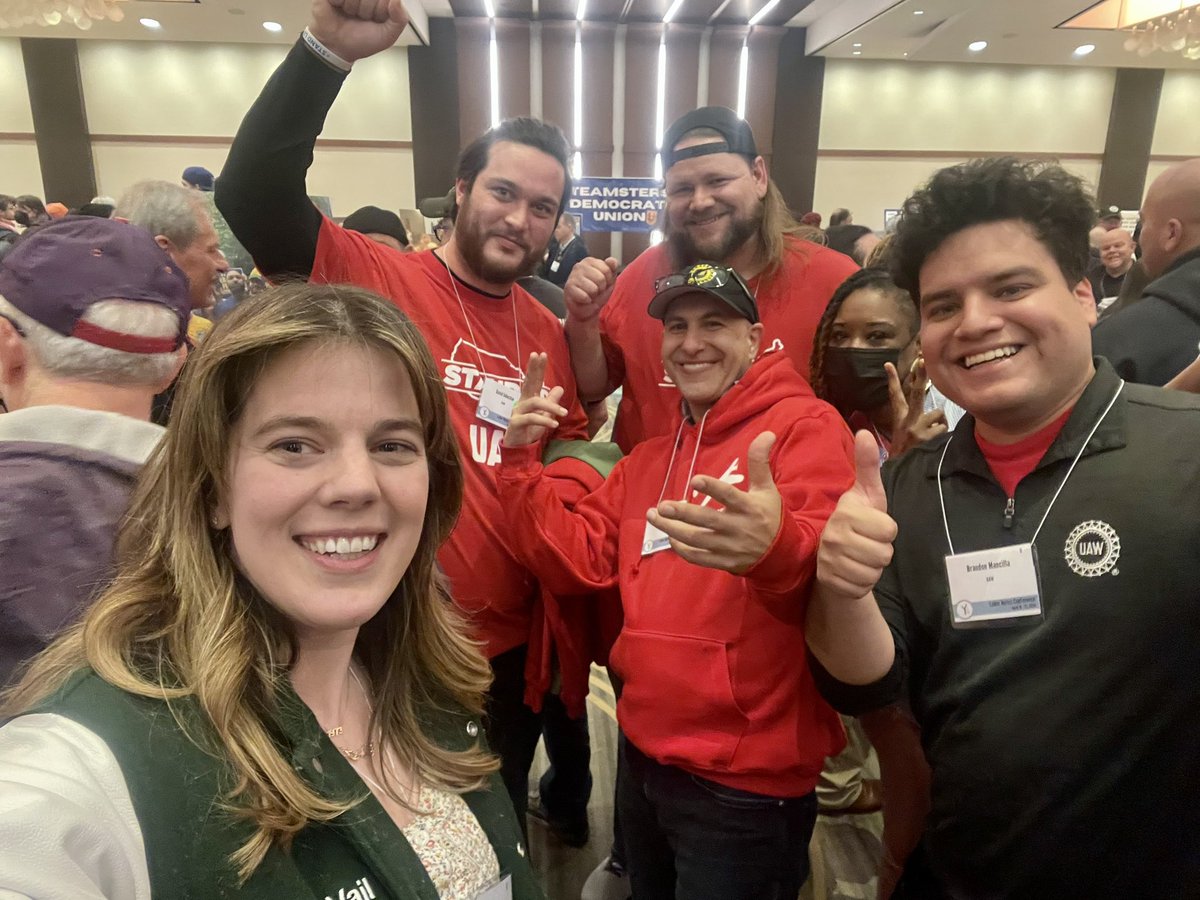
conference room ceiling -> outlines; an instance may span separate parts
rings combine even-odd
[[[1097,0],[852,0],[815,0],[787,24],[807,28],[807,52],[833,58],[858,59],[886,59],[934,62],[1188,69],[1200,72],[1200,61],[1187,60],[1181,53],[1155,52],[1145,56],[1123,49],[1127,33],[1103,30],[1058,27],[1094,4]],[[1095,49],[1085,55],[1075,55],[1076,48],[1092,44]],[[973,52],[968,45],[983,41],[988,46]]]
[[[779,0],[756,23],[765,26],[787,26],[807,28],[807,52],[833,58],[1005,64],[1200,69],[1200,61],[1189,61],[1178,53],[1155,52],[1145,57],[1124,49],[1125,33],[1061,28],[1061,24],[1094,4],[1095,0]],[[30,26],[0,31],[0,36],[128,40],[290,44],[307,21],[309,5],[301,0],[132,0],[121,5],[127,14],[123,23],[99,22],[85,32],[66,22],[53,27]],[[680,0],[672,22],[689,25],[743,25],[770,4],[772,0]],[[673,0],[583,0],[586,21],[632,23],[662,22]],[[401,40],[401,46],[426,43],[429,17],[484,17],[487,0],[407,0],[414,23]],[[497,18],[572,20],[578,15],[580,0],[492,0]],[[1075,55],[1075,49],[1089,43],[1096,48],[1088,55]],[[160,22],[154,30],[139,23],[146,17]],[[987,48],[972,52],[967,45],[985,40]],[[282,26],[276,33],[264,30],[264,22]]]

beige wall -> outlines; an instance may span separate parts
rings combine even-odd
[[[99,192],[117,195],[136,180],[152,177],[176,180],[187,165],[203,165],[219,173],[227,152],[227,144],[154,140],[154,136],[232,138],[240,121],[288,49],[270,45],[232,45],[81,41],[78,50],[90,131],[98,136],[147,136],[137,142],[94,140],[94,156]],[[361,141],[411,141],[407,52],[401,47],[357,64],[329,115],[322,138]],[[411,149],[388,148],[318,148],[308,179],[309,193],[330,195],[336,215],[344,215],[367,203],[394,208],[415,206]]]
[[[0,192],[12,195],[32,193],[40,196],[43,192],[38,153],[32,136],[34,129],[19,38],[0,38],[0,85],[4,86],[0,93],[0,132],[28,136],[12,138],[0,137]]]
[[[856,223],[881,229],[884,209],[898,207],[909,193],[937,169],[981,153],[1012,151],[1056,154],[1067,168],[1085,177],[1093,187],[1098,180],[1116,72],[1106,69],[1056,67],[1050,68],[828,60],[826,68],[814,207],[826,217],[839,205],[852,209]],[[876,155],[847,157],[844,151],[858,151]]]
[[[1200,71],[1186,70],[1169,70],[1165,72],[1151,153],[1158,154],[1200,156],[1200,125],[1197,120],[1200,115]]]

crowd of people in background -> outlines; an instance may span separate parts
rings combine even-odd
[[[584,900],[796,900],[810,872],[808,850],[817,817],[883,812],[878,898],[1185,897],[1200,883],[1200,808],[1191,797],[1191,751],[1200,736],[1195,571],[1200,394],[1200,158],[1172,165],[1149,185],[1136,224],[1096,202],[1081,179],[1052,163],[993,157],[944,168],[914,190],[886,230],[855,223],[852,210],[790,211],[746,122],[726,107],[698,107],[669,124],[662,141],[663,240],[627,263],[592,253],[571,212],[570,145],[557,126],[528,117],[506,120],[465,146],[449,193],[418,203],[428,232],[413,234],[398,211],[367,205],[338,220],[309,200],[305,175],[324,122],[355,62],[393,47],[408,23],[401,3],[314,2],[312,21],[246,115],[219,176],[199,165],[72,208],[31,195],[0,197],[0,894],[36,898],[299,897],[541,898],[526,838],[532,820],[574,848],[599,838],[610,850],[584,887]],[[592,664],[609,668],[619,722],[613,834],[591,834],[587,694]],[[531,800],[530,768],[540,740],[550,760]]]

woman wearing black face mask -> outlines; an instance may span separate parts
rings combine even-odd
[[[818,397],[827,400],[839,410],[853,430],[868,429],[874,433],[881,449],[881,461],[941,433],[947,429],[945,416],[939,408],[925,413],[923,406],[928,382],[920,359],[917,338],[920,316],[910,296],[894,284],[886,270],[863,269],[850,276],[835,292],[818,325],[811,364],[811,384]],[[902,388],[901,373],[908,377],[908,385]]]

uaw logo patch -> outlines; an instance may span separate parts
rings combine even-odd
[[[701,263],[693,266],[688,274],[687,283],[691,285],[700,286],[705,286],[717,279],[718,273],[714,267],[708,264]]]
[[[1064,550],[1065,559],[1074,573],[1086,577],[1098,577],[1111,572],[1115,575],[1120,571],[1115,568],[1120,556],[1120,540],[1114,529],[1104,521],[1090,520],[1082,523],[1072,530],[1067,539]]]

